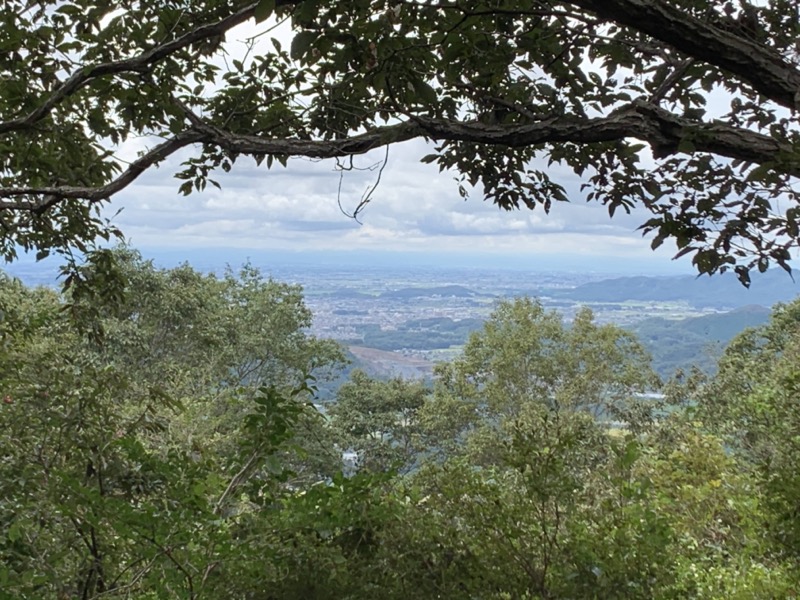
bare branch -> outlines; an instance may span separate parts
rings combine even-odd
[[[425,132],[420,127],[417,122],[406,122],[394,125],[375,128],[363,134],[332,140],[277,139],[243,134],[232,134],[207,125],[197,125],[205,143],[210,143],[233,153],[248,155],[277,155],[302,156],[320,159],[342,157],[358,154],[363,154],[374,149],[424,136]]]
[[[242,468],[232,477],[228,485],[217,501],[214,507],[214,513],[219,514],[224,506],[229,497],[240,485],[246,481],[254,467],[263,456],[259,447],[249,458]]]

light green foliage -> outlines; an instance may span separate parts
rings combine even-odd
[[[746,284],[749,269],[766,270],[772,262],[788,268],[790,249],[800,234],[795,179],[800,173],[796,117],[800,71],[795,61],[798,14],[790,0],[753,3],[742,0],[607,0],[485,0],[406,2],[391,0],[166,0],[158,2],[99,3],[94,0],[5,1],[0,19],[0,80],[0,254],[13,258],[19,246],[44,253],[91,245],[96,237],[119,233],[100,217],[100,207],[147,170],[184,151],[178,190],[185,195],[218,184],[213,173],[230,171],[245,156],[270,169],[294,156],[345,158],[415,138],[435,142],[421,161],[456,171],[460,196],[467,197],[472,187],[503,209],[550,207],[579,195],[607,206],[609,214],[638,207],[652,214],[641,226],[654,234],[653,247],[674,240],[679,255],[690,254],[700,274],[733,268]],[[117,158],[126,141],[134,138],[157,139],[130,165]],[[581,190],[566,189],[572,175],[582,178]],[[276,20],[290,29],[287,37],[275,33]],[[706,105],[710,94],[722,104],[711,111]]]
[[[673,532],[668,551],[674,566],[674,580],[665,589],[664,596],[709,598],[746,597],[762,598],[793,597],[789,592],[794,584],[791,565],[776,558],[775,547],[763,536],[768,515],[763,506],[764,494],[757,481],[726,450],[721,439],[702,430],[697,423],[688,422],[676,414],[662,424],[644,449],[648,459],[635,464],[634,473],[648,482],[648,495],[653,507]]]
[[[429,392],[421,381],[407,381],[397,378],[386,381],[372,379],[361,370],[352,371],[348,381],[341,386],[330,410],[330,423],[343,449],[355,451],[358,455],[358,467],[372,471],[396,469],[403,471],[413,465],[417,448],[419,427],[417,413]]]
[[[666,564],[656,578],[650,565],[670,537],[669,528],[651,506],[639,504],[646,496],[632,494],[629,482],[616,474],[620,460],[628,471],[640,454],[634,452],[637,442],[610,434],[609,423],[638,430],[649,427],[653,415],[635,397],[656,383],[646,354],[631,335],[613,326],[596,325],[589,310],[581,311],[572,324],[563,324],[559,315],[526,298],[500,303],[481,331],[472,336],[461,357],[440,368],[434,396],[421,410],[421,422],[432,452],[444,459],[440,465],[424,468],[417,480],[429,494],[423,509],[442,516],[439,523],[456,557],[443,573],[453,594],[460,589],[476,598],[485,590],[493,590],[491,597],[605,597],[624,586],[624,597],[649,598],[670,569]]]
[[[125,248],[95,255],[75,269],[67,292],[28,288],[5,276],[0,285],[0,597],[27,600],[46,598],[199,598],[399,600],[605,598],[671,600],[677,598],[748,599],[796,598],[798,586],[796,384],[798,304],[780,308],[768,326],[741,335],[727,351],[716,379],[671,382],[664,406],[637,396],[655,385],[647,357],[633,336],[613,326],[597,325],[587,310],[567,324],[528,298],[502,303],[454,363],[440,367],[433,391],[414,381],[378,381],[354,370],[325,419],[310,404],[314,391],[307,374],[337,365],[339,349],[304,333],[309,317],[298,288],[263,279],[251,268],[216,279],[185,266],[162,271]],[[342,449],[358,450],[362,467],[350,478],[339,473]]]
[[[553,414],[576,412],[585,412],[608,421],[623,420],[635,428],[648,419],[646,404],[636,401],[636,394],[650,391],[658,382],[650,369],[647,355],[632,335],[612,325],[597,325],[588,309],[580,310],[572,324],[565,325],[557,313],[547,311],[537,302],[526,298],[500,303],[481,331],[474,334],[465,347],[463,356],[439,369],[434,398],[423,410],[421,417],[433,439],[446,444],[464,435],[475,440],[484,435],[492,436],[522,414],[532,403]]]
[[[397,549],[393,564],[415,583],[416,597],[527,598],[656,598],[793,597],[798,573],[762,533],[767,517],[765,489],[726,452],[720,437],[707,432],[675,405],[668,412],[647,410],[634,395],[652,383],[645,356],[631,336],[613,327],[595,325],[589,313],[580,314],[571,328],[529,299],[501,304],[480,332],[474,335],[461,358],[441,368],[436,390],[419,411],[421,429],[429,444],[421,468],[405,479],[406,523],[393,536]],[[608,426],[598,405],[627,421]]]
[[[252,269],[220,279],[199,274],[187,266],[160,271],[128,250],[120,249],[113,264],[127,285],[115,302],[103,304],[67,290],[66,303],[48,289],[28,290],[8,279],[2,280],[2,403],[0,544],[2,585],[14,598],[73,597],[136,594],[152,588],[185,598],[198,598],[202,590],[227,583],[212,576],[226,569],[247,539],[232,537],[238,514],[269,503],[291,481],[318,480],[338,465],[333,454],[316,451],[313,436],[299,435],[304,427],[322,431],[322,419],[308,403],[311,396],[305,381],[312,370],[329,368],[342,358],[338,348],[302,332],[311,319],[297,288],[264,280]],[[82,274],[91,279],[97,266],[90,262]]]
[[[737,457],[761,479],[767,493],[767,501],[771,510],[770,529],[785,546],[785,550],[796,558],[800,558],[800,529],[797,516],[800,479],[796,466],[800,460],[800,407],[797,402],[800,385],[800,302],[796,301],[787,305],[777,306],[768,324],[745,332],[735,338],[720,361],[719,372],[700,392],[700,415],[723,432],[727,444],[736,451]]]

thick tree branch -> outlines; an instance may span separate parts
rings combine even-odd
[[[215,146],[233,154],[262,156],[267,155],[301,156],[323,159],[362,154],[374,149],[418,138],[425,138],[440,141],[459,141],[515,148],[560,143],[590,144],[635,138],[650,144],[656,157],[661,158],[678,152],[682,143],[690,143],[696,152],[706,152],[755,164],[772,164],[778,156],[792,156],[796,152],[792,146],[765,135],[747,129],[734,127],[721,122],[699,122],[677,116],[653,104],[637,101],[625,108],[600,118],[557,117],[527,124],[503,125],[421,118],[394,125],[376,128],[366,133],[338,140],[277,139],[250,135],[233,134],[196,121],[192,128],[160,144],[132,163],[124,173],[104,186],[94,188],[71,186],[40,188],[0,188],[0,198],[43,196],[42,201],[18,200],[0,201],[0,210],[32,211],[39,212],[65,199],[80,199],[96,202],[107,199],[130,184],[147,169],[184,147],[200,143]],[[780,170],[800,178],[800,162],[779,165]]]
[[[0,201],[0,210],[19,210],[35,212],[40,212],[65,199],[81,199],[97,202],[108,199],[129,185],[148,169],[162,161],[183,147],[202,141],[202,134],[193,130],[189,130],[176,135],[155,147],[130,164],[128,168],[118,177],[104,186],[96,187],[67,186],[36,188],[0,188],[0,198],[7,198],[23,196],[44,196],[42,201]]]
[[[476,122],[462,122],[416,117],[414,121],[376,129],[364,134],[340,140],[322,141],[287,139],[266,139],[254,136],[234,135],[210,129],[205,131],[204,141],[239,154],[279,154],[320,158],[332,158],[361,153],[390,144],[421,137],[442,141],[460,141],[517,148],[552,143],[567,142],[585,144],[636,138],[649,143],[658,157],[676,153],[680,144],[685,141],[691,142],[696,151],[713,153],[730,158],[761,164],[773,162],[778,154],[787,155],[794,152],[794,148],[763,134],[717,122],[699,122],[680,117],[656,106],[643,102],[635,102],[624,109],[600,118],[557,117],[527,124],[511,125],[493,125]],[[800,164],[781,166],[782,170],[800,177]]]
[[[800,108],[800,71],[775,51],[765,45],[699,20],[678,7],[661,0],[567,0],[566,4],[571,4],[592,12],[599,17],[625,25],[666,43],[689,56],[719,67],[735,75],[766,97],[783,106],[793,110]]]
[[[277,155],[300,156],[323,159],[336,158],[365,153],[373,149],[400,142],[406,141],[424,136],[425,132],[416,121],[372,129],[366,133],[339,139],[327,140],[276,139],[257,136],[233,134],[206,126],[202,127],[204,141],[234,153],[249,155]]]

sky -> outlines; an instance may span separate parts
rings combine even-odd
[[[188,154],[172,157],[156,170],[151,170],[112,200],[105,215],[113,218],[133,246],[149,253],[186,254],[187,259],[202,249],[214,249],[221,256],[248,251],[322,259],[377,261],[396,255],[418,263],[468,264],[474,262],[624,272],[694,273],[689,257],[672,262],[675,249],[668,243],[654,253],[636,228],[649,217],[643,210],[629,215],[620,210],[612,220],[603,206],[585,203],[579,191],[581,181],[572,173],[550,169],[555,179],[564,185],[572,201],[555,205],[548,215],[542,209],[506,212],[483,200],[480,188],[466,201],[459,196],[453,172],[439,172],[438,166],[421,164],[419,159],[433,150],[420,139],[391,147],[381,181],[358,222],[349,216],[367,189],[375,184],[378,172],[368,169],[384,160],[384,149],[354,159],[360,169],[346,172],[341,182],[333,161],[289,160],[288,168],[257,166],[249,159],[240,159],[229,174],[220,171],[212,176],[223,186],[185,197],[177,192],[181,182],[173,177]],[[242,55],[245,45],[238,43],[259,31],[251,22],[229,33],[227,47],[231,59]],[[119,153],[130,159],[147,145],[136,139]],[[272,33],[288,45],[293,34],[285,27]]]
[[[377,261],[397,252],[418,263],[468,264],[473,262],[538,266],[549,269],[563,267],[614,272],[693,273],[690,260],[672,261],[668,247],[654,253],[637,228],[648,217],[643,211],[629,215],[619,210],[612,220],[603,206],[584,202],[579,192],[580,179],[569,173],[556,174],[573,200],[569,203],[556,203],[547,215],[541,208],[506,212],[483,200],[480,188],[473,191],[466,201],[459,196],[453,172],[440,173],[436,165],[421,164],[418,159],[431,151],[422,140],[392,146],[379,185],[357,221],[349,216],[367,189],[375,185],[378,170],[367,170],[384,159],[384,150],[355,158],[354,165],[365,170],[346,171],[341,181],[341,208],[339,202],[340,175],[334,162],[292,158],[286,166],[258,167],[248,158],[239,159],[231,172],[213,174],[223,189],[212,187],[185,197],[177,192],[181,181],[174,178],[181,158],[174,159],[144,175],[112,201],[106,213],[118,224],[134,247],[151,252],[185,250],[187,260],[199,249],[215,249],[221,253],[239,254],[244,250],[262,253],[274,252],[361,261],[371,256]]]

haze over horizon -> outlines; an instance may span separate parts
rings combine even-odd
[[[199,270],[219,272],[228,266],[235,268],[249,262],[267,272],[271,269],[311,269],[315,268],[334,269],[396,269],[400,268],[446,270],[476,269],[536,273],[554,272],[595,274],[612,276],[632,276],[636,275],[657,276],[696,275],[689,265],[684,262],[638,256],[628,258],[597,255],[569,255],[518,253],[436,251],[348,250],[310,250],[222,247],[165,247],[141,246],[130,242],[129,247],[140,252],[145,259],[152,260],[158,267],[170,267],[187,262]],[[16,261],[0,266],[0,270],[16,275],[33,270],[55,272],[64,261],[58,256],[52,256],[37,262],[33,254],[21,254]]]

